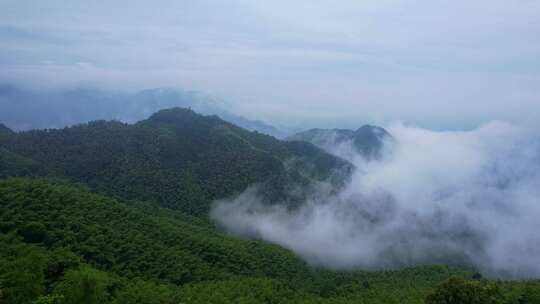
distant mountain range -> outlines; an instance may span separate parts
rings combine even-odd
[[[0,120],[9,127],[16,130],[22,130],[52,128],[60,128],[94,120],[118,120],[124,122],[135,122],[141,120],[162,109],[176,107],[189,108],[199,113],[207,115],[216,115],[225,120],[249,130],[253,130],[280,138],[292,134],[283,128],[278,128],[258,120],[251,120],[235,114],[228,110],[225,104],[211,97],[195,91],[186,91],[174,88],[160,88],[145,90],[134,93],[119,93],[95,89],[83,88],[49,91],[39,91],[26,89],[10,85],[0,85]]]
[[[380,127],[369,125],[365,125],[356,130],[342,129],[312,129],[302,132],[296,134],[286,138],[287,140],[304,141],[309,142],[330,153],[336,155],[349,159],[358,153],[368,160],[380,158],[385,142],[393,142],[393,137],[386,130]]]

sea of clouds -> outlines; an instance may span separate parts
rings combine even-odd
[[[289,248],[312,264],[334,268],[360,268],[375,269],[439,263],[471,266],[488,275],[508,278],[540,277],[540,141],[534,128],[514,125],[502,122],[493,122],[468,131],[437,132],[398,123],[386,127],[393,139],[386,144],[380,160],[367,160],[353,153],[349,142],[339,147],[328,147],[328,151],[352,162],[357,167],[348,185],[336,194],[323,187],[299,208],[291,209],[279,204],[267,205],[262,203],[255,186],[235,197],[214,202],[211,218],[231,233],[245,237],[261,239]]]

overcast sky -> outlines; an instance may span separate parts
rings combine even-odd
[[[364,0],[271,0],[118,1],[0,0],[0,81],[43,87],[65,87],[87,85],[123,90],[136,90],[155,87],[171,86],[202,91],[227,100],[234,109],[244,115],[280,124],[355,127],[367,122],[382,124],[396,120],[436,129],[468,129],[492,120],[522,121],[536,119],[540,113],[540,1],[534,0],[418,0],[414,1]]]

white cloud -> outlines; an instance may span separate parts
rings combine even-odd
[[[471,264],[487,274],[506,277],[540,277],[540,237],[537,232],[537,220],[540,215],[540,191],[537,186],[540,181],[540,141],[536,134],[528,129],[500,122],[494,122],[469,132],[437,132],[396,124],[388,129],[397,141],[384,160],[368,162],[358,159],[354,162],[359,168],[346,188],[335,196],[318,193],[295,212],[279,206],[264,206],[259,200],[255,191],[249,190],[236,198],[216,202],[211,217],[231,232],[250,237],[256,237],[279,244],[291,249],[312,263],[333,267],[347,267],[380,268],[433,263]]]
[[[301,122],[305,125],[325,124],[348,125],[399,119],[437,128],[468,128],[496,119],[515,121],[540,112],[540,61],[537,55],[540,51],[540,5],[538,1],[365,1],[271,1],[164,1],[157,3],[142,1],[117,1],[69,2],[52,0],[36,1],[3,1],[0,5],[0,34],[0,78],[6,81],[63,84],[86,82],[131,90],[154,86],[173,85],[205,91],[233,101],[236,110],[243,114],[285,124]],[[52,61],[66,67],[80,62],[90,62],[103,73],[80,73],[76,68],[61,75],[42,61]]]

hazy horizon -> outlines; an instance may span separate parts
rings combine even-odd
[[[101,1],[85,2],[9,0],[0,4],[0,82],[41,89],[89,87],[105,90],[132,92],[155,87],[173,87],[202,92],[227,102],[231,112],[253,119],[259,119],[275,125],[338,127],[352,128],[367,123],[382,125],[397,121],[437,130],[471,130],[495,120],[513,123],[537,120],[540,112],[540,2],[527,0],[513,1],[385,1],[369,2],[343,1],[338,4],[328,1],[269,2],[236,0],[225,3],[208,0],[194,2],[168,1],[153,3],[142,1]]]

